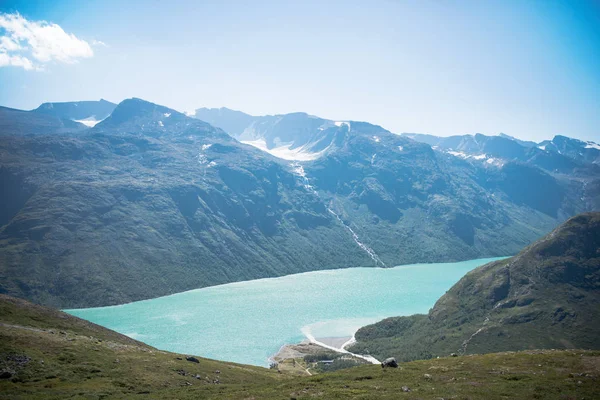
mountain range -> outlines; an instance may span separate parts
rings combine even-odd
[[[69,308],[117,304],[223,283],[321,269],[364,266],[390,266],[418,262],[450,261],[515,254],[572,215],[600,208],[600,168],[594,143],[555,139],[544,148],[507,137],[466,136],[451,145],[425,143],[419,135],[396,135],[379,126],[358,121],[331,121],[302,113],[257,117],[225,109],[198,109],[193,117],[134,97],[116,105],[106,102],[48,103],[31,112],[0,108],[0,185],[6,194],[0,213],[0,292],[52,306]],[[586,150],[581,157],[573,155],[578,146]]]

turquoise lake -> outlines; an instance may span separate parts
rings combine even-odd
[[[440,296],[469,271],[481,265],[502,258],[489,258],[451,263],[405,265],[387,269],[373,268],[352,268],[311,272],[279,277],[240,282],[193,290],[168,296],[116,306],[82,309],[64,310],[69,313],[109,328],[163,350],[267,367],[270,359],[283,345],[303,341],[308,334],[318,338],[352,336],[359,327],[388,317],[428,312]]]

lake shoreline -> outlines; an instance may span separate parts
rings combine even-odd
[[[312,342],[308,339],[305,339],[298,343],[292,344],[284,344],[277,353],[270,357],[269,360],[278,361],[302,357],[309,354],[313,355],[322,351],[331,351],[330,347],[324,347],[319,343],[323,343],[328,346],[337,348],[344,351],[344,345],[350,341],[353,337],[330,337],[326,338],[317,338],[317,342]]]
[[[278,276],[271,276],[223,283],[214,285],[200,287],[156,297],[140,299],[117,304],[112,304],[100,306],[72,308],[61,308],[60,311],[69,313],[100,308],[108,308],[125,306],[136,303],[149,302],[159,299],[172,297],[188,293],[192,293],[197,291],[215,289],[223,287],[246,284],[250,282],[256,282],[276,280],[283,278],[293,277],[318,273],[327,273],[345,270],[390,270],[404,268],[426,267],[431,265],[448,264],[456,264],[466,262],[485,260],[499,260],[512,257],[514,256],[493,256],[457,261],[430,262],[403,264],[383,267],[379,266],[366,267],[364,266],[357,266],[312,270],[299,272]]]
[[[426,313],[447,290],[468,272],[495,259],[479,259],[456,263],[403,265],[392,268],[352,268],[316,271],[271,278],[225,284],[117,306],[66,310],[71,314],[137,339],[162,350],[260,366],[269,366],[269,360],[277,357],[283,345],[298,346],[305,338],[330,352],[344,353],[354,358],[346,349],[352,342],[352,336],[360,328],[388,317]],[[366,356],[355,356],[369,362],[378,362]]]

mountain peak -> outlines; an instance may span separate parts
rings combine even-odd
[[[229,136],[205,122],[187,116],[173,109],[138,98],[129,98],[119,103],[110,116],[96,125],[94,129],[98,132],[110,132],[124,134],[132,134],[156,137],[163,136],[183,136],[187,137],[194,136],[211,136],[229,140]]]
[[[126,99],[119,103],[108,118],[99,125],[106,126],[112,126],[144,119],[150,121],[161,121],[165,118],[174,118],[178,119],[187,118],[185,115],[167,107],[163,106],[138,98],[134,98]],[[165,123],[158,123],[159,127]]]
[[[47,102],[42,104],[36,109],[31,111],[35,113],[50,115],[62,119],[80,122],[83,120],[88,120],[99,121],[104,119],[112,113],[116,106],[117,105],[103,99],[98,100],[100,101],[86,101],[64,102]]]

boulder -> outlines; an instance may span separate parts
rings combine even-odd
[[[387,367],[398,368],[398,364],[395,358],[393,357],[392,357],[385,359],[381,364],[382,368],[383,368]]]
[[[11,372],[7,371],[1,371],[0,374],[0,379],[8,379],[12,377],[14,375]]]
[[[195,357],[191,356],[188,356],[187,355],[186,360],[192,362],[197,363],[201,362]]]

